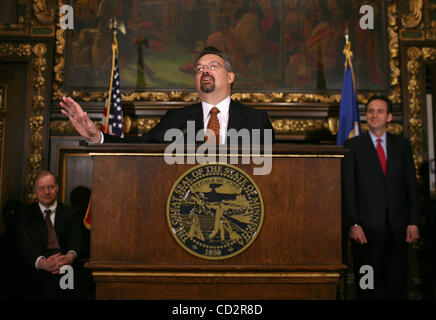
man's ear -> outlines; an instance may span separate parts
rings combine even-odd
[[[388,123],[392,121],[392,116],[393,118],[392,113],[388,113],[387,121]]]
[[[228,74],[228,78],[229,84],[232,84],[233,83],[235,78],[235,74],[233,72],[229,72]]]

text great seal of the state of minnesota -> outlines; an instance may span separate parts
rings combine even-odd
[[[247,174],[237,167],[226,164],[208,164],[196,166],[184,173],[176,182],[172,188],[167,201],[167,218],[170,230],[177,241],[183,248],[195,256],[207,259],[224,259],[232,257],[242,252],[249,247],[259,234],[264,219],[264,207],[262,197],[259,189],[252,179]]]

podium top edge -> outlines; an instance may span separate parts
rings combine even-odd
[[[242,147],[216,146],[215,152],[211,149],[206,150],[210,153],[222,154],[225,153],[230,156],[239,155],[237,156],[250,155],[254,156],[258,155],[265,156],[270,155],[280,157],[284,157],[288,156],[293,157],[299,156],[316,157],[334,157],[341,158],[349,151],[342,146],[330,145],[275,144],[268,146],[259,145],[250,147]],[[169,144],[146,143],[140,144],[122,143],[114,144],[104,143],[104,144],[73,147],[63,146],[58,148],[62,152],[81,152],[88,153],[93,156],[106,155],[111,155],[140,156],[144,155],[151,156],[162,156],[168,154],[182,154],[187,156],[195,154],[200,145],[190,146],[180,146],[174,145],[168,150]],[[202,152],[206,151],[203,147]]]

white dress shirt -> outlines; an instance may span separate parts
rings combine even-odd
[[[381,144],[383,148],[385,155],[387,161],[387,144],[386,139],[387,135],[385,131],[384,134],[380,137],[381,141]],[[380,138],[376,136],[369,131],[368,131],[370,135],[371,139],[376,150],[377,150],[377,146],[378,142],[376,141]]]

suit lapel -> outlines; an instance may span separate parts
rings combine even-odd
[[[197,134],[199,130],[204,129],[203,114],[202,102],[199,103],[194,105],[189,110],[186,121],[194,121],[195,123],[195,134]],[[199,137],[201,141],[204,141],[204,135],[200,137]],[[185,127],[184,134],[186,134],[186,129]],[[184,124],[187,126],[187,123]]]
[[[399,159],[397,153],[400,149],[396,146],[396,142],[393,138],[388,132],[386,136],[387,143],[386,141],[387,155],[387,166],[386,177],[387,177],[392,174],[394,168],[395,160],[395,159]]]
[[[385,177],[377,153],[370,135],[367,131],[366,133],[364,133],[365,136],[363,140],[365,145],[365,148],[372,164],[380,178],[384,179]]]
[[[60,244],[59,240],[63,229],[65,218],[65,214],[64,214],[62,206],[60,202],[58,200],[55,217],[54,227],[58,240],[58,241]]]
[[[203,116],[203,110],[202,105],[203,104],[199,103],[193,107],[190,111],[190,113],[188,119],[189,120],[195,120],[196,132],[204,127]]]
[[[38,204],[39,203],[34,203],[33,205],[32,203],[31,216],[32,222],[31,224],[33,227],[36,233],[41,242],[41,247],[44,248],[47,246],[47,229],[43,215]]]
[[[238,103],[237,103],[232,100],[231,100],[229,108],[229,114],[228,125],[227,130],[232,129],[240,130],[242,128],[243,124],[243,115],[241,112],[241,108]]]

